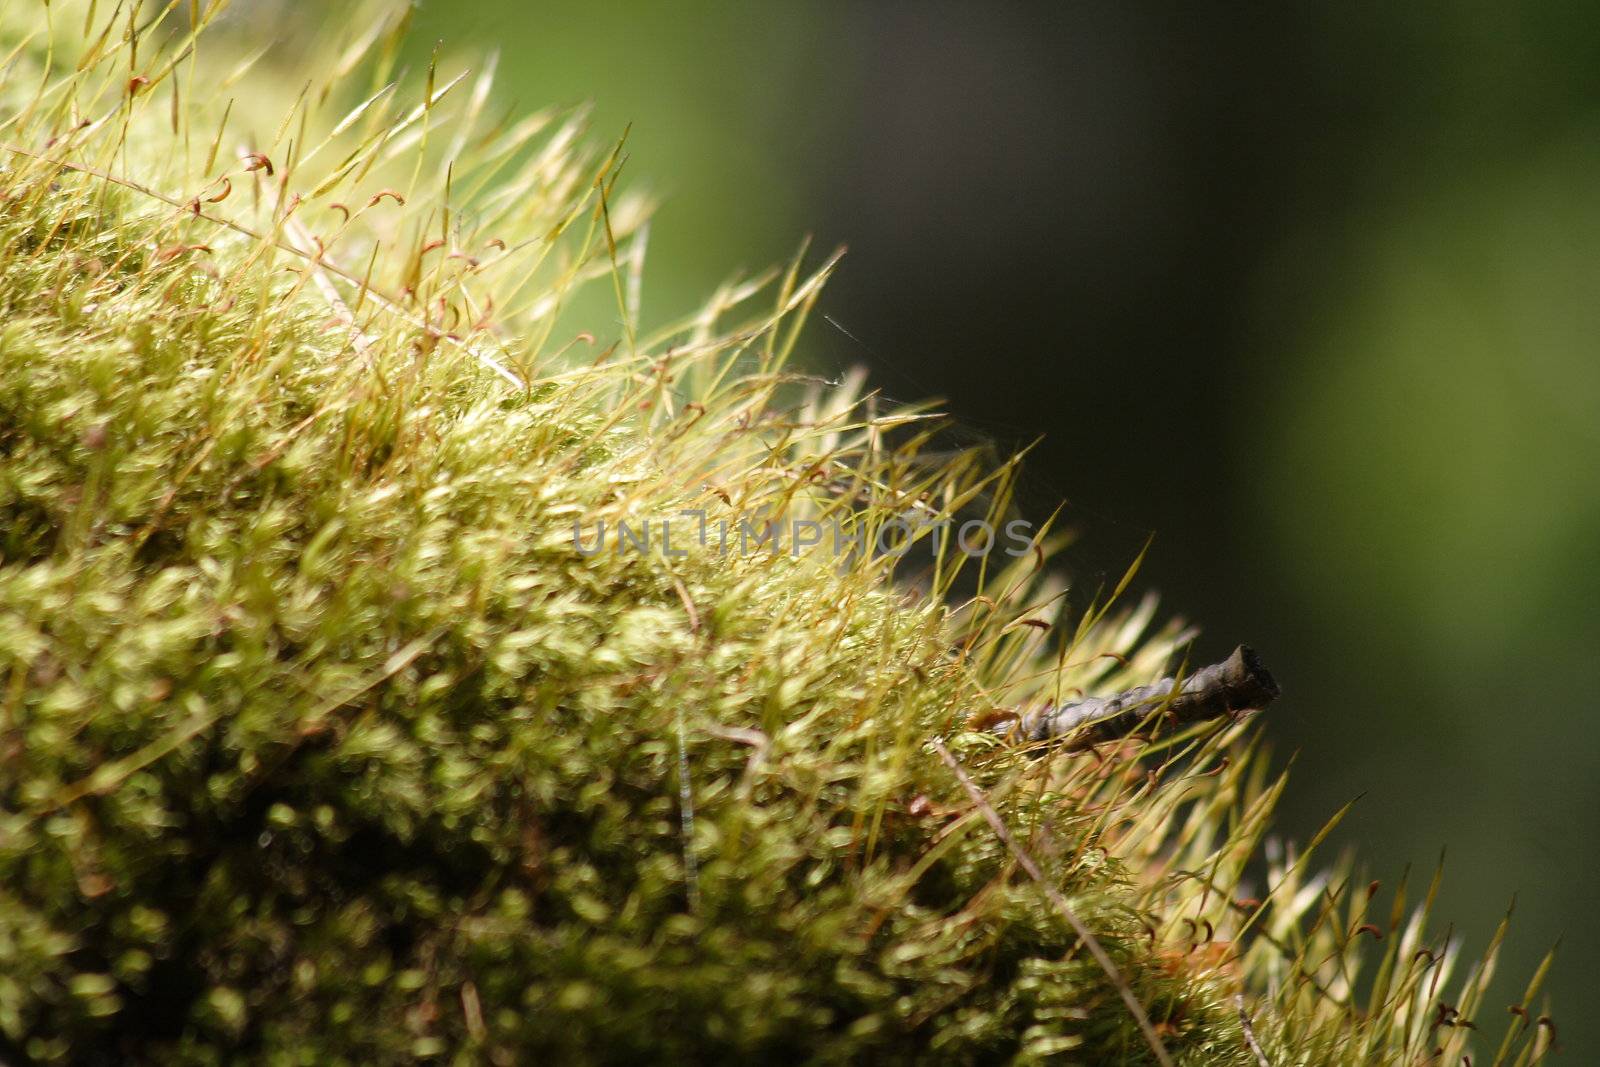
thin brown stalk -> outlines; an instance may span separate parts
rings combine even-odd
[[[934,739],[933,744],[942,761],[951,769],[975,805],[1020,866],[1041,888],[1051,902],[1083,942],[1126,1004],[1157,1060],[1164,1067],[1173,1067],[1174,1063],[1144,1008],[1121,972],[1092,931],[1076,913],[1056,886],[1045,877],[1042,870],[1027,851],[1020,846],[981,790],[940,740]]]

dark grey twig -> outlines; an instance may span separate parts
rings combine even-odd
[[[1241,645],[1226,660],[1191,673],[1179,687],[1176,679],[1171,677],[1105,697],[1088,698],[1044,709],[995,726],[995,732],[1012,739],[1034,743],[1068,737],[1068,748],[1077,749],[1128,737],[1146,723],[1180,728],[1247,710],[1262,710],[1282,691],[1252,649]]]

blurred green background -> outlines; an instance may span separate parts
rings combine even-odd
[[[1220,5],[799,4],[424,0],[417,11],[417,62],[438,37],[450,58],[498,47],[503,96],[529,106],[594,98],[596,136],[629,135],[631,178],[666,197],[652,232],[647,321],[686,311],[736,268],[754,269],[789,255],[804,232],[852,248],[805,349],[817,371],[865,363],[891,397],[945,396],[965,427],[1006,447],[1048,435],[1032,462],[1023,504],[1041,518],[1064,496],[1084,540],[1072,558],[1084,599],[1120,574],[1152,530],[1157,540],[1140,582],[1206,628],[1197,653],[1210,658],[1247,639],[1268,657],[1288,690],[1267,726],[1278,755],[1300,754],[1280,829],[1304,840],[1344,801],[1366,794],[1339,834],[1390,884],[1410,862],[1424,879],[1448,845],[1442,910],[1480,948],[1514,893],[1521,901],[1495,1009],[1514,1000],[1544,950],[1564,939],[1553,982],[1562,1039],[1580,1061],[1600,1035],[1582,1007],[1600,995],[1600,890],[1600,698],[1600,9],[1588,4],[1290,5],[1247,13]]]

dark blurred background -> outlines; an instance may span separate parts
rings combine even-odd
[[[615,137],[632,121],[630,173],[666,198],[653,230],[644,317],[657,323],[690,309],[735,267],[754,269],[790,255],[803,233],[852,248],[804,350],[822,373],[865,362],[891,397],[944,396],[966,431],[1007,448],[1047,435],[1031,462],[1022,503],[1040,519],[1063,497],[1084,540],[1069,558],[1086,599],[1097,581],[1115,581],[1152,531],[1157,539],[1138,583],[1205,628],[1196,655],[1221,656],[1239,639],[1258,645],[1288,689],[1267,727],[1279,757],[1300,753],[1280,830],[1304,840],[1344,801],[1366,794],[1339,834],[1390,884],[1410,862],[1424,879],[1448,845],[1442,910],[1480,949],[1514,893],[1522,899],[1492,1012],[1513,1001],[1544,950],[1564,938],[1553,982],[1562,1037],[1580,1061],[1600,1040],[1588,1006],[1598,995],[1600,820],[1600,606],[1600,9],[1589,3],[1406,5],[1132,5],[798,4],[423,0],[417,57],[438,37],[455,57],[498,46],[504,96],[530,106],[594,98],[596,136]]]

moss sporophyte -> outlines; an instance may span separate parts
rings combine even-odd
[[[622,146],[591,141],[580,110],[504,111],[486,70],[399,72],[408,5],[348,8],[265,53],[223,18],[225,4],[54,2],[0,7],[0,891],[0,1062],[33,1063],[836,1063],[1530,1064],[1554,1044],[1539,985],[1490,987],[1498,936],[1477,963],[1431,921],[1434,888],[1372,883],[1346,861],[1267,836],[1284,780],[1264,754],[1261,707],[1277,689],[1249,652],[1207,670],[1187,670],[1189,632],[1123,592],[1068,610],[1054,522],[1015,526],[1016,461],[936,448],[938,414],[797,371],[806,323],[836,256],[733,279],[681,320],[647,330],[638,315],[648,203],[617,181]],[[747,552],[635,524],[692,513],[778,523],[783,545]]]

